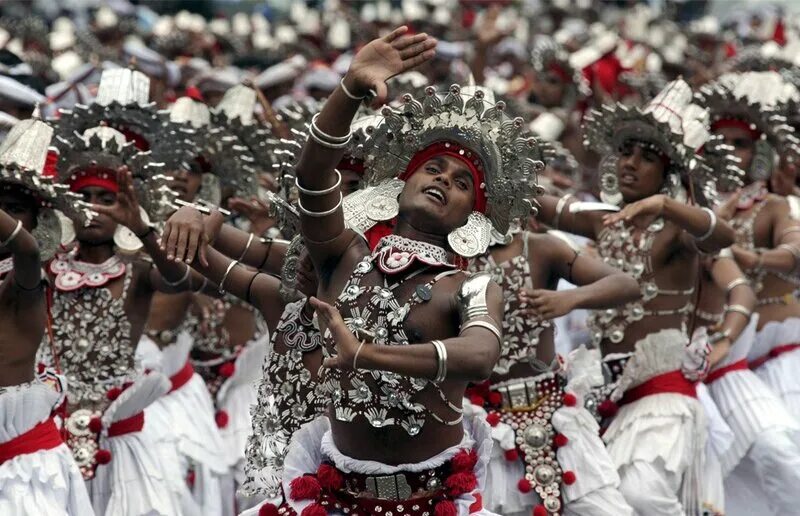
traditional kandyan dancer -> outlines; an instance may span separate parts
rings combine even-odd
[[[729,199],[720,211],[720,216],[729,220],[736,230],[737,244],[732,247],[732,256],[748,278],[730,277],[727,289],[743,290],[749,282],[757,297],[756,313],[740,340],[752,342],[733,345],[721,374],[725,375],[711,384],[711,392],[736,436],[735,444],[723,459],[724,472],[729,474],[726,485],[728,511],[737,514],[771,511],[776,514],[792,513],[798,505],[798,493],[784,488],[797,479],[800,463],[797,434],[800,414],[800,383],[797,379],[797,368],[800,352],[796,343],[800,310],[796,299],[800,253],[800,224],[787,199],[769,192],[768,181],[777,168],[789,166],[800,150],[800,145],[791,126],[783,123],[788,100],[798,98],[798,91],[775,72],[729,74],[700,90],[699,98],[711,115],[711,129],[733,147],[745,175],[745,187],[740,190],[728,189]],[[723,339],[727,330],[734,335],[752,313],[753,307],[729,301],[721,330]],[[758,378],[743,369],[748,361]],[[731,319],[739,320],[733,328]]]
[[[580,204],[572,207],[569,197],[542,197],[541,219],[550,225],[598,240],[599,255],[607,262],[633,275],[639,281],[643,299],[620,308],[594,312],[590,321],[593,342],[601,346],[605,363],[617,381],[611,398],[622,405],[602,437],[620,473],[622,493],[636,512],[644,514],[691,514],[701,510],[702,496],[698,493],[706,431],[702,406],[697,402],[693,383],[703,376],[708,365],[706,348],[689,346],[688,326],[697,274],[696,262],[699,251],[714,252],[733,243],[733,230],[709,209],[687,204],[685,185],[697,200],[713,194],[714,172],[695,151],[709,143],[701,109],[691,103],[693,93],[684,81],[669,84],[644,110],[620,105],[607,106],[587,118],[587,141],[606,157],[602,168],[601,187],[606,201],[624,205],[621,213],[606,215],[597,211],[582,211]],[[608,402],[599,407],[608,415],[617,407]]]
[[[29,516],[42,514],[91,515],[93,511],[83,478],[59,431],[53,415],[64,399],[66,383],[62,377],[43,370],[37,372],[34,367],[36,354],[45,332],[46,310],[46,281],[41,264],[52,256],[61,240],[61,224],[53,208],[73,213],[79,220],[85,220],[86,206],[76,194],[42,176],[53,129],[36,118],[16,122],[0,148],[0,231],[3,254],[0,263],[0,303],[4,307],[0,335],[0,430],[0,513]]]

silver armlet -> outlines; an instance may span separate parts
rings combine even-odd
[[[23,226],[21,221],[18,220],[16,225],[14,229],[8,237],[0,244],[0,248],[1,247],[5,248],[15,240],[19,234]]]
[[[436,376],[433,380],[434,383],[440,383],[445,380],[447,373],[447,353],[446,348],[443,342],[439,340],[433,340],[432,343],[436,352],[437,358],[437,372]]]
[[[245,247],[241,254],[240,255],[237,259],[237,261],[239,261],[243,260],[249,249],[254,239],[254,234],[250,233]]]
[[[717,217],[715,213],[710,209],[705,207],[701,209],[709,214],[710,219],[709,223],[709,227],[707,231],[703,234],[699,236],[694,237],[695,241],[702,242],[708,239],[713,233],[716,228],[717,224]]]
[[[752,311],[741,305],[735,304],[726,306],[724,312],[726,313],[731,312],[735,312],[740,314],[744,316],[749,320],[752,314]]]
[[[321,146],[337,150],[346,148],[350,143],[352,136],[352,131],[348,131],[348,134],[344,136],[334,136],[326,133],[319,129],[316,123],[319,113],[318,113],[312,117],[309,134],[312,139]]]
[[[481,327],[486,329],[493,333],[497,339],[498,343],[502,343],[502,338],[500,330],[493,324],[487,321],[481,320],[469,320],[466,324],[462,325],[460,329],[459,334],[460,335],[469,328],[474,327]]]
[[[173,282],[168,280],[162,276],[162,281],[167,285],[171,287],[176,287],[184,283],[189,277],[191,269],[187,264],[184,275],[177,281]]]
[[[484,272],[471,275],[462,284],[457,295],[457,299],[460,318],[461,323],[464,324],[473,319],[483,316],[490,316],[486,299],[488,286],[492,280],[490,275]]]
[[[553,222],[553,229],[558,229],[560,222],[561,215],[567,203],[572,196],[571,194],[566,194],[560,198],[557,203],[555,210],[555,216]]]
[[[749,281],[745,278],[737,278],[729,283],[726,287],[726,295],[729,295],[732,291],[734,289],[740,286],[745,285],[749,285]]]
[[[239,263],[238,260],[233,260],[228,266],[219,284],[219,293],[224,295],[225,291],[224,285],[228,276],[234,267]]]
[[[328,188],[321,190],[310,190],[303,187],[299,184],[298,178],[295,178],[295,185],[300,193],[309,196],[321,196],[329,194],[339,189],[342,180],[342,176],[338,170],[334,169],[337,179],[336,183],[332,186]]]
[[[299,198],[297,201],[297,205],[300,212],[308,217],[319,218],[325,217],[331,215],[337,211],[341,206],[343,202],[343,196],[340,191],[340,198],[338,202],[332,209],[320,212],[311,211],[305,208],[301,202]]]

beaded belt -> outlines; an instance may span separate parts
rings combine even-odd
[[[501,383],[491,387],[491,390],[501,393],[502,399],[502,409],[507,410],[527,410],[538,406],[551,396],[562,391],[562,381],[559,377],[552,374],[542,376],[509,381]]]
[[[422,497],[433,497],[442,492],[444,479],[450,474],[451,467],[449,461],[437,468],[412,473],[408,472],[402,472],[386,475],[369,475],[354,473],[346,473],[337,469],[344,479],[344,490],[355,498],[371,499],[385,501],[404,501]]]

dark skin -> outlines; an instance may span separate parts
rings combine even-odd
[[[13,268],[0,283],[0,368],[0,387],[22,384],[32,380],[36,354],[44,333],[46,321],[45,288],[36,288],[41,284],[42,276],[39,249],[31,233],[35,227],[37,209],[33,197],[6,189],[0,196],[0,241],[6,241],[16,228],[18,221],[22,222],[22,228],[15,238],[5,247],[0,249],[0,259],[12,258]]]
[[[590,212],[570,213],[567,205],[562,211],[558,225],[560,229],[596,240],[604,228],[622,220],[634,239],[659,216],[665,220],[664,229],[657,233],[652,248],[651,259],[655,282],[661,289],[678,290],[690,290],[696,282],[698,256],[695,245],[707,252],[715,252],[733,243],[733,229],[721,220],[706,241],[695,243],[693,236],[703,235],[709,228],[709,216],[699,208],[683,204],[658,193],[665,179],[666,165],[662,156],[637,144],[631,143],[622,146],[618,151],[617,174],[624,205],[620,212],[609,215],[603,212]],[[601,343],[604,354],[632,351],[636,342],[649,334],[665,329],[681,327],[682,315],[648,316],[628,325],[623,340],[616,344],[607,339]],[[678,308],[689,302],[689,296],[659,296],[646,304],[646,309],[661,310]],[[539,219],[550,226],[555,220],[558,198],[543,195],[539,200],[541,206]]]
[[[437,371],[436,354],[429,340],[438,338],[444,341],[448,355],[448,379],[440,385],[451,403],[460,404],[467,382],[487,378],[498,355],[497,341],[488,329],[471,327],[458,337],[459,326],[456,294],[465,276],[458,274],[441,279],[433,288],[431,301],[415,308],[406,320],[405,328],[413,343],[407,346],[365,345],[358,358],[358,368],[392,371],[407,376],[434,378]],[[326,367],[350,368],[360,341],[346,326],[337,310],[331,306],[349,277],[354,265],[371,252],[360,236],[345,228],[342,212],[339,208],[331,215],[319,218],[301,217],[302,233],[320,279],[317,297],[310,300],[317,312],[322,330],[330,330],[337,356],[325,362]],[[470,174],[458,160],[437,159],[426,162],[410,177],[400,197],[400,214],[395,234],[445,247],[448,233],[465,222],[475,202],[475,193]],[[349,424],[332,419],[333,436],[338,448],[352,457],[394,464],[424,460],[461,441],[464,430],[459,426],[445,426],[429,418],[419,436],[412,438],[401,428],[391,427],[379,432],[361,418]],[[377,92],[376,104],[384,101],[387,94],[386,79],[424,63],[432,57],[435,41],[422,34],[404,37],[407,28],[403,27],[364,47],[354,59],[345,80],[347,88],[355,95],[365,95],[370,88]],[[341,161],[342,153],[308,141],[297,167],[298,181],[307,189],[322,190],[335,184],[334,167]],[[316,123],[321,130],[334,136],[346,134],[359,105],[337,88],[324,107]],[[207,266],[194,265],[212,280],[220,280],[230,261],[210,247],[206,252]],[[311,211],[327,211],[338,203],[339,191],[329,195],[301,198],[303,205]],[[234,267],[224,285],[233,293],[245,291],[251,277],[240,267]],[[498,321],[503,315],[500,289],[492,283],[487,298],[490,315]],[[418,397],[420,402],[441,413],[443,404],[436,393],[426,391]],[[266,286],[259,275],[251,285],[252,303],[261,308],[260,298]],[[179,236],[167,238],[167,250],[183,256],[177,241],[187,238],[181,230]],[[428,282],[436,272],[415,276],[414,284]],[[436,189],[440,194],[425,193],[428,188]]]

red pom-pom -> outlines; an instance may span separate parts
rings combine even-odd
[[[502,396],[499,392],[493,391],[491,392],[490,392],[488,397],[489,401],[489,403],[493,406],[500,406],[502,403]]]
[[[187,485],[193,488],[196,480],[196,474],[194,470],[190,470],[187,474],[186,479]]]
[[[534,507],[533,512],[533,516],[549,516],[549,514],[545,507],[542,505],[538,505]]]
[[[103,465],[108,464],[111,460],[111,452],[107,450],[103,449],[98,449],[95,454],[95,459],[98,464]]]
[[[336,468],[328,464],[321,464],[317,471],[317,478],[322,488],[333,491],[335,491],[341,488],[344,482],[342,475]]]
[[[319,481],[313,476],[306,475],[293,479],[290,483],[290,498],[295,501],[304,500],[316,500],[319,496],[321,492],[321,487]]]
[[[328,512],[322,505],[315,503],[308,506],[301,511],[301,516],[327,516]]]
[[[532,487],[531,483],[528,479],[523,478],[518,481],[518,482],[517,486],[520,492],[524,493],[528,493],[531,491]]]
[[[477,487],[477,479],[474,473],[470,472],[460,472],[452,474],[446,479],[444,484],[448,488],[450,495],[456,497],[473,490]]]
[[[229,378],[233,376],[235,372],[235,362],[227,362],[220,366],[218,371],[220,375],[224,377]]]
[[[608,399],[606,399],[598,405],[598,412],[601,416],[605,418],[609,418],[615,416],[619,409],[618,405],[614,402]]]
[[[576,480],[576,474],[572,471],[567,471],[563,472],[562,477],[563,483],[567,485],[572,485]]]
[[[279,514],[278,507],[271,503],[264,503],[259,509],[258,516],[278,516]]]
[[[102,423],[100,418],[96,416],[95,416],[90,419],[88,426],[89,430],[95,434],[99,433],[102,429]]]
[[[554,440],[554,445],[557,447],[561,447],[566,446],[569,441],[569,439],[563,434],[559,433],[555,435]]]
[[[194,100],[202,102],[204,101],[203,96],[201,92],[197,87],[193,86],[188,86],[185,91],[185,95],[190,98]]]
[[[505,459],[512,462],[515,461],[519,459],[519,454],[517,449],[515,448],[511,448],[513,449],[505,450],[504,453]]]
[[[571,393],[565,393],[563,397],[563,404],[569,407],[574,407],[577,403],[577,399],[575,395]]]
[[[483,407],[485,403],[485,399],[481,396],[474,394],[470,396],[469,397],[469,401],[474,405],[478,406]]]
[[[434,507],[434,516],[457,516],[458,512],[456,507],[453,502],[448,500],[444,500],[437,503]]]
[[[117,399],[121,393],[123,391],[118,387],[112,387],[107,391],[106,396],[108,400],[113,401]]]
[[[40,362],[37,365],[37,370],[38,374],[40,374],[44,373],[46,367],[44,363]]]
[[[470,450],[460,450],[452,459],[452,467],[454,472],[472,471],[477,463],[478,459],[477,452],[472,449]]]
[[[494,427],[500,422],[501,418],[500,414],[496,412],[492,412],[487,415],[486,420],[489,425],[493,427]]]
[[[227,412],[223,410],[221,410],[215,413],[215,421],[218,428],[225,428],[228,424],[229,420],[229,416]]]

